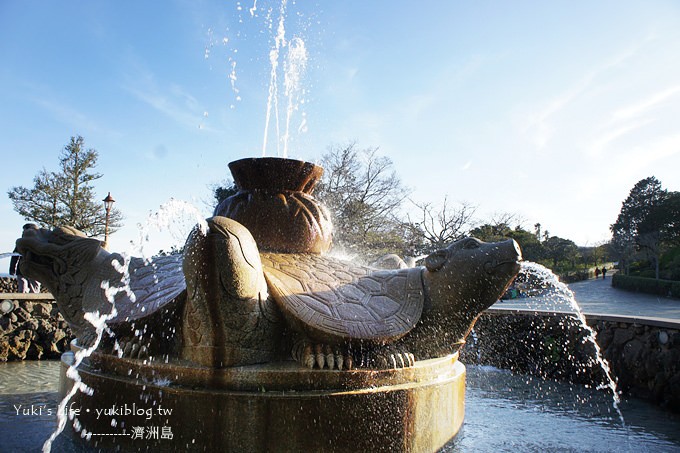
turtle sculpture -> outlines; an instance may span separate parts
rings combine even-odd
[[[122,255],[106,251],[99,240],[86,237],[82,232],[70,227],[61,227],[52,229],[35,229],[25,230],[21,238],[17,240],[18,251],[22,256],[20,269],[44,284],[55,297],[60,312],[69,325],[80,346],[90,346],[96,337],[97,318],[108,316],[107,327],[114,335],[123,354],[134,357],[146,355],[150,344],[171,344],[174,326],[177,322],[181,306],[186,297],[184,277],[181,271],[182,261],[179,255],[158,257],[152,261],[136,258],[127,259]],[[152,341],[141,341],[144,336],[150,337]],[[155,330],[156,336],[151,331],[151,325]]]
[[[209,219],[207,228],[196,228],[188,238],[183,256],[158,257],[150,261],[107,252],[98,241],[70,228],[28,230],[17,242],[23,274],[40,281],[54,294],[61,312],[81,345],[93,344],[99,325],[91,320],[107,314],[107,331],[99,348],[134,358],[187,361],[207,367],[228,367],[284,360],[291,355],[305,366],[329,369],[349,369],[356,366],[383,368],[411,366],[417,360],[447,355],[459,350],[480,312],[495,302],[517,274],[522,253],[514,240],[489,244],[469,237],[427,256],[424,267],[380,271],[319,254],[261,252],[248,229],[235,220],[217,216]]]

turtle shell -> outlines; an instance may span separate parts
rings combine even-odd
[[[307,334],[311,339],[332,344],[354,340],[382,343],[396,340],[410,331],[418,322],[422,313],[424,298],[421,268],[417,268],[382,271],[360,266],[330,257],[313,254],[283,254],[261,253],[263,268],[271,295],[294,329]]]

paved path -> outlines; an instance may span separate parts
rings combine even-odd
[[[577,302],[585,314],[600,314],[658,318],[680,321],[680,299],[666,298],[639,293],[630,292],[612,288],[609,274],[606,279],[594,279],[573,283],[568,285],[574,294]],[[567,303],[557,303],[545,297],[532,297],[519,299],[500,301],[491,308],[572,311]]]

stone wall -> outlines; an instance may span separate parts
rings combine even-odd
[[[16,278],[12,277],[0,277],[0,293],[14,293],[18,292],[18,286]],[[41,293],[48,293],[49,291],[43,286],[41,286]]]
[[[17,282],[15,278],[5,277],[0,277],[0,293],[13,293],[18,291]]]
[[[31,359],[59,359],[62,352],[69,350],[69,343],[73,337],[67,324],[59,312],[54,301],[41,299],[43,300],[11,300],[15,307],[8,313],[0,312],[0,361],[7,361]],[[16,279],[0,278],[0,293],[16,292]]]
[[[72,338],[70,331],[65,321],[57,309],[56,304],[50,301],[31,301],[22,300],[14,302],[15,309],[8,313],[0,315],[0,361],[6,361],[32,359],[58,359],[63,351],[69,350],[69,343]]]
[[[567,314],[502,310],[489,310],[481,316],[461,355],[461,360],[465,363],[483,364],[539,376],[545,379],[565,380],[591,386],[607,385],[606,374],[596,360],[595,347],[589,339],[591,332],[583,327],[577,319]],[[680,324],[655,319],[631,318],[598,315],[588,317],[587,323],[596,334],[596,343],[610,367],[619,389],[623,394],[649,400],[674,411],[680,412]]]

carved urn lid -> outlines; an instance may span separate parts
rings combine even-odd
[[[263,190],[273,192],[291,191],[311,194],[323,173],[323,168],[315,164],[298,160],[274,157],[264,157],[262,158],[245,158],[229,163],[229,167],[237,187],[242,190]]]

